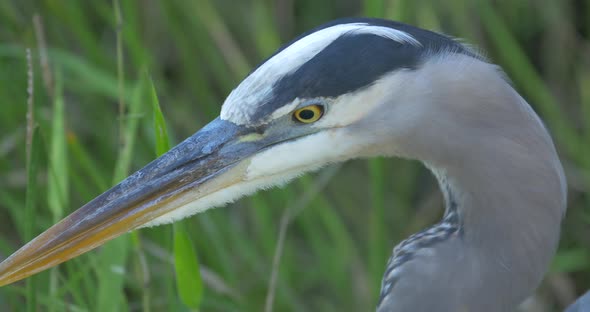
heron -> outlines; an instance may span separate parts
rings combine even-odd
[[[385,268],[376,310],[380,312],[417,311],[511,311],[533,292],[540,283],[557,249],[561,222],[566,210],[567,187],[563,169],[550,134],[539,117],[514,88],[503,71],[473,48],[451,37],[394,21],[366,18],[348,18],[330,22],[305,33],[282,47],[252,71],[225,99],[218,117],[169,151],[80,208],[21,248],[0,264],[0,286],[12,283],[77,256],[131,230],[173,222],[233,201],[261,189],[284,184],[306,172],[317,170],[328,164],[378,156],[407,158],[421,161],[436,177],[444,199],[445,211],[441,221],[405,239],[394,248]]]

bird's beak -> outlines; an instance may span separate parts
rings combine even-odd
[[[253,130],[218,118],[165,154],[82,207],[32,240],[0,264],[0,286],[12,283],[71,259],[131,230],[144,226],[165,215],[164,219],[177,213],[176,220],[190,213],[182,210],[201,201],[201,208],[192,207],[193,213],[207,208],[202,201],[208,201],[207,196],[241,182],[246,170],[249,157],[272,143],[266,138]]]

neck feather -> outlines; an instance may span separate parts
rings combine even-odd
[[[426,311],[432,309],[440,311],[457,311],[461,309],[484,311],[510,310],[532,293],[540,282],[554,254],[557,245],[564,204],[562,198],[559,174],[555,175],[553,169],[539,170],[544,167],[534,163],[543,161],[532,156],[528,164],[513,168],[505,164],[509,170],[488,170],[470,167],[469,161],[463,164],[459,174],[453,167],[442,169],[429,166],[438,180],[445,202],[445,214],[440,222],[411,236],[396,246],[387,266],[382,285],[380,305],[392,300],[400,310]],[[418,307],[432,303],[416,302],[416,298],[428,298],[438,306],[426,306],[423,310]],[[494,161],[497,165],[500,155],[493,155]]]
[[[566,206],[566,186],[562,167],[550,136],[540,120],[531,108],[506,81],[494,65],[467,57],[449,55],[431,60],[417,70],[399,73],[400,83],[391,85],[391,97],[385,97],[379,111],[369,121],[380,130],[381,154],[399,156],[420,160],[430,168],[438,180],[446,201],[446,214],[441,222],[407,239],[396,247],[385,274],[379,311],[509,311],[534,291],[541,280],[555,251],[559,237],[560,225]]]

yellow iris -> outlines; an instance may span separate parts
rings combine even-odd
[[[298,121],[304,123],[310,123],[314,122],[318,120],[322,117],[323,113],[323,107],[319,105],[311,105],[299,109],[297,110],[293,113],[293,117]]]

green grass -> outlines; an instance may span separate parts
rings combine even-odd
[[[504,68],[516,88],[540,114],[553,135],[568,176],[570,201],[559,251],[550,272],[538,292],[548,308],[557,310],[590,285],[590,1],[378,0],[308,0],[286,1],[251,0],[145,1],[24,1],[0,1],[0,192],[0,258],[4,258],[34,236],[142,166],[167,149],[166,139],[177,143],[216,117],[225,97],[251,69],[281,45],[302,32],[333,18],[364,15],[388,18],[452,34],[482,48],[492,60]],[[224,208],[212,210],[183,221],[175,241],[171,225],[145,229],[118,239],[25,282],[0,289],[0,311],[123,311],[228,311],[260,311],[264,309],[282,217],[286,209],[297,210],[285,231],[273,303],[273,311],[370,311],[376,303],[382,271],[393,246],[403,238],[440,218],[442,203],[434,178],[417,163],[398,159],[347,162],[332,176],[329,168],[316,174],[308,175],[284,188],[265,191]],[[26,47],[33,51],[35,129],[30,160],[27,164],[27,76]],[[36,13],[41,17],[45,44],[41,44],[31,17]],[[190,276],[195,280],[176,280],[175,264]],[[49,66],[42,64],[40,54],[46,52]],[[172,258],[184,253],[186,263]],[[202,290],[198,280],[196,270],[202,273]],[[161,115],[154,110],[158,98]]]

